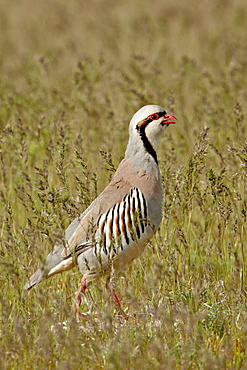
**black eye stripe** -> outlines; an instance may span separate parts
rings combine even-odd
[[[166,113],[166,111],[162,111],[164,112],[159,112],[150,114],[147,118],[147,120],[146,118],[147,124],[153,121],[154,120],[150,117],[153,115],[158,115],[159,117],[159,118],[164,116]]]

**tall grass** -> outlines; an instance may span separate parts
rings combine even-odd
[[[0,106],[0,207],[0,277],[1,285],[0,368],[7,369],[79,369],[129,369],[133,368],[192,369],[246,369],[247,324],[246,305],[246,223],[247,213],[245,192],[247,179],[246,106],[247,45],[246,41],[247,7],[245,0],[227,1],[134,1],[116,2],[109,0],[82,2],[74,0],[67,2],[57,1],[27,2],[1,2],[0,21]],[[62,240],[65,229],[74,218],[84,210],[106,185],[123,156],[128,137],[128,122],[135,111],[143,105],[152,103],[159,104],[178,117],[178,123],[168,129],[162,140],[158,154],[164,189],[164,216],[160,229],[141,258],[135,262],[116,283],[122,297],[123,305],[130,318],[124,322],[118,317],[105,291],[103,281],[93,284],[81,308],[98,314],[93,320],[76,322],[71,305],[80,279],[77,269],[48,280],[25,295],[23,285],[56,243]]]

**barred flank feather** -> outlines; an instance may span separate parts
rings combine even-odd
[[[126,195],[120,203],[113,205],[115,206],[99,217],[97,223],[99,237],[101,245],[106,256],[111,250],[117,251],[119,246],[123,251],[126,244],[128,245],[132,242],[137,243],[146,231],[147,224],[147,206],[145,198],[139,188],[132,188],[129,194]]]

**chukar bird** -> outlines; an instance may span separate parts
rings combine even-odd
[[[65,245],[55,246],[54,250],[48,255],[42,267],[36,271],[25,285],[24,289],[30,289],[43,280],[63,271],[68,270],[77,265],[83,276],[76,296],[79,306],[81,302],[81,296],[90,282],[104,274],[110,276],[112,269],[117,274],[124,270],[130,263],[142,253],[148,241],[156,231],[161,221],[162,215],[162,203],[163,193],[156,152],[160,137],[165,128],[176,121],[176,117],[167,114],[163,108],[157,105],[146,105],[136,112],[130,122],[129,129],[129,139],[124,158],[121,162],[110,183],[83,213],[70,224],[65,233]],[[121,306],[114,292],[111,292],[116,303]]]

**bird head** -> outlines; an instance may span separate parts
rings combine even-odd
[[[133,152],[137,152],[141,146],[155,158],[157,163],[156,151],[158,147],[159,140],[163,130],[171,124],[175,124],[177,119],[175,116],[167,114],[165,110],[161,106],[155,105],[146,105],[137,111],[132,118],[130,122],[129,129],[129,142],[126,153],[127,155],[132,146]]]

